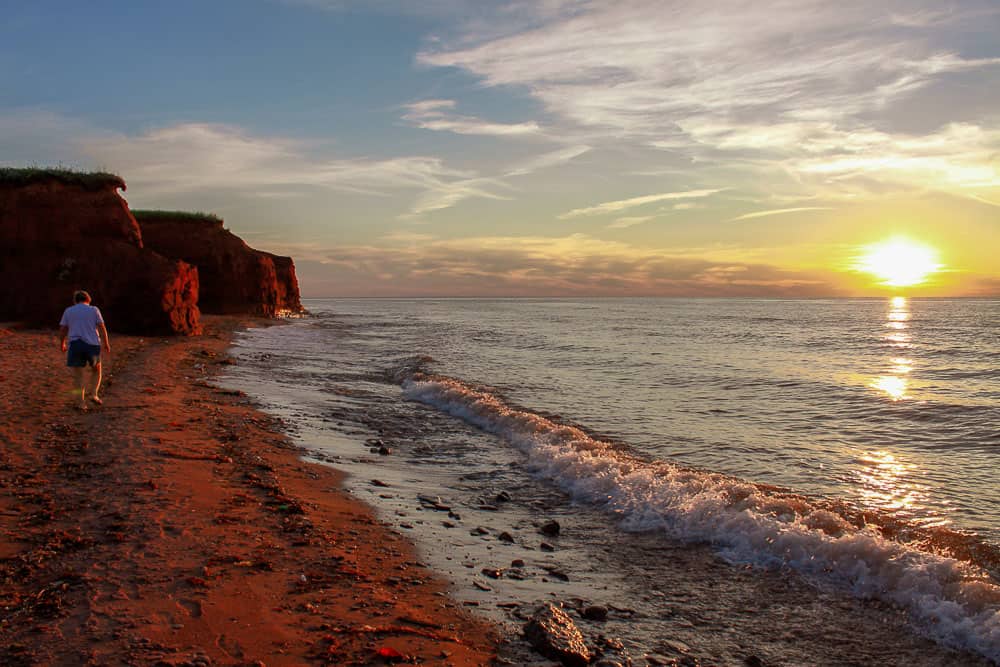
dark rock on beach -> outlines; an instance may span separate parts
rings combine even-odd
[[[623,642],[619,639],[606,637],[602,635],[598,637],[595,650],[595,660],[593,664],[596,667],[631,667],[633,663],[629,654]]]
[[[559,535],[561,531],[561,527],[557,520],[548,520],[539,527],[539,532],[544,535],[551,537],[554,537]]]
[[[560,662],[568,667],[584,667],[591,661],[591,654],[585,643],[579,630],[567,614],[561,609],[548,603],[536,611],[524,627],[524,635],[534,650],[544,656]]]
[[[595,621],[603,621],[607,620],[608,614],[608,608],[603,606],[595,605],[591,605],[584,608],[581,613],[584,618]]]

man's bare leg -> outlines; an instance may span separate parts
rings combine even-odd
[[[101,363],[99,362],[94,365],[91,371],[91,386],[90,397],[93,402],[101,405],[103,402],[99,395],[99,390],[101,385],[102,377]]]
[[[85,389],[84,372],[84,367],[73,367],[73,374],[74,388],[73,395],[80,399],[77,405],[82,409],[87,409]]]

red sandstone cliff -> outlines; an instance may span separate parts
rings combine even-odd
[[[298,282],[293,259],[287,256],[280,256],[269,253],[263,253],[273,260],[277,277],[278,299],[280,303],[284,304],[284,308],[288,311],[296,313],[303,312],[304,308],[301,303]]]
[[[200,333],[200,313],[197,305],[199,288],[198,270],[189,264],[169,259],[144,247],[140,229],[117,190],[126,186],[120,178],[110,175],[84,175],[55,171],[29,170],[2,170],[0,177],[0,320],[16,320],[42,326],[55,326],[76,289],[87,289],[103,312],[111,330],[132,333]]]
[[[180,259],[198,267],[201,287],[199,306],[205,313],[246,313],[270,317],[302,311],[297,280],[292,259],[256,250],[250,247],[241,239],[224,228],[223,221],[215,216],[165,211],[133,211],[139,223],[146,246],[168,257]]]

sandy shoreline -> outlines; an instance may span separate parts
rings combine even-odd
[[[83,415],[67,410],[69,379],[53,332],[0,330],[0,395],[8,415],[0,424],[0,609],[0,664],[11,665],[379,664],[401,654],[425,664],[484,665],[494,656],[496,640],[492,627],[470,617],[445,594],[445,585],[418,562],[410,545],[374,519],[370,510],[339,489],[340,474],[331,468],[304,462],[273,420],[254,410],[240,394],[221,390],[204,381],[223,364],[233,329],[245,323],[231,318],[207,318],[205,336],[175,339],[114,337],[103,407]]]

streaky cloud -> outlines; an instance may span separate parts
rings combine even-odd
[[[628,199],[607,202],[592,206],[575,209],[559,215],[558,219],[563,220],[586,216],[598,215],[612,213],[661,201],[683,199],[707,197],[722,191],[723,187],[714,189],[703,189],[663,193],[641,196]]]
[[[827,210],[835,210],[831,207],[795,207],[790,208],[766,210],[749,213],[729,219],[728,222],[732,222],[786,214],[800,212]]]
[[[537,135],[542,132],[541,127],[534,121],[508,124],[486,121],[475,117],[465,116],[449,113],[457,104],[452,100],[432,99],[409,104],[403,118],[417,127],[437,131],[447,131],[459,134],[510,137],[528,135]]]
[[[504,175],[508,177],[528,175],[540,170],[560,165],[570,161],[592,150],[590,146],[584,145],[572,145],[537,156],[507,170]]]
[[[623,229],[642,224],[654,219],[657,216],[633,216],[631,217],[623,217],[617,219],[607,226],[608,229]]]

